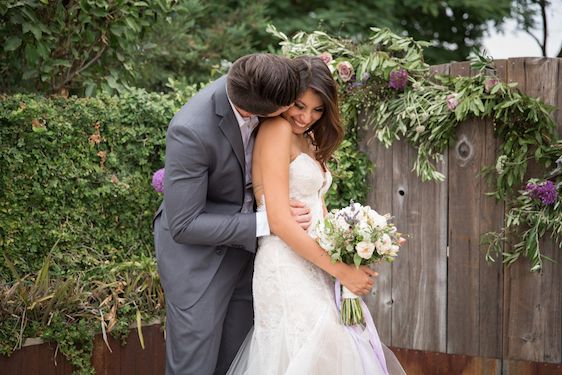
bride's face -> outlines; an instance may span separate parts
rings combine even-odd
[[[295,134],[302,134],[311,126],[322,117],[324,110],[324,106],[320,96],[312,89],[307,89],[301,97],[297,99],[292,107],[281,115],[291,124],[292,129]]]

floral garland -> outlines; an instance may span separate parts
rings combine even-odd
[[[471,77],[459,77],[432,75],[429,66],[423,60],[423,48],[430,44],[399,36],[386,29],[371,28],[372,34],[366,43],[360,44],[332,37],[325,33],[317,31],[309,34],[301,32],[290,38],[270,26],[267,31],[280,39],[283,53],[288,56],[309,55],[321,57],[331,70],[335,79],[340,83],[341,113],[347,128],[356,131],[360,124],[373,129],[378,140],[388,148],[396,140],[405,139],[418,151],[412,170],[424,181],[443,181],[446,177],[436,169],[436,164],[454,141],[457,125],[471,118],[491,118],[495,136],[503,140],[495,167],[484,168],[483,173],[495,188],[490,194],[499,199],[511,199],[515,189],[523,184],[529,159],[533,159],[542,167],[549,168],[562,153],[562,149],[551,114],[554,108],[517,90],[516,83],[505,84],[497,78],[492,60],[479,54],[472,61],[472,65],[479,73]],[[501,234],[487,234],[485,243],[489,245],[486,259],[494,260],[493,254],[502,254],[505,262],[511,263],[522,255],[531,259],[531,270],[536,271],[542,269],[542,256],[538,239],[548,230],[562,248],[562,214],[556,211],[560,205],[559,184],[531,180],[527,189],[520,192],[507,216],[506,226]],[[506,239],[505,234],[521,224],[535,225],[535,230],[523,233],[521,240],[512,247],[512,252],[501,251],[501,245]],[[541,198],[548,195],[547,201]]]
[[[543,266],[543,259],[552,260],[541,252],[541,239],[548,232],[560,248],[562,248],[562,197],[558,192],[562,190],[562,156],[556,161],[557,167],[542,179],[533,178],[528,181],[524,189],[519,191],[519,195],[511,201],[511,207],[507,214],[505,227],[499,232],[490,232],[485,234],[482,239],[483,243],[487,246],[486,253],[486,259],[491,262],[501,255],[505,263],[510,264],[518,260],[521,256],[529,258],[531,265],[531,271],[540,271]],[[502,245],[514,237],[520,237],[520,241],[510,245],[511,251],[502,251]],[[553,149],[558,148],[559,154],[562,150],[562,143],[558,142]]]

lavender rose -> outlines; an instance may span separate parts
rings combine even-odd
[[[486,80],[484,84],[484,89],[486,93],[490,93],[493,87],[499,82],[497,79],[493,78],[490,78]]]
[[[347,82],[350,81],[353,76],[354,72],[353,67],[348,61],[342,61],[344,62],[340,62],[337,66],[337,68],[339,75],[343,82]]]
[[[333,61],[333,59],[332,55],[328,52],[322,52],[318,57],[327,65],[332,61]]]
[[[459,104],[458,95],[457,93],[452,93],[454,94],[449,94],[446,98],[447,106],[449,110],[454,111],[458,105]]]

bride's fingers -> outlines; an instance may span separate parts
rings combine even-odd
[[[309,222],[305,222],[303,223],[297,223],[303,230],[307,230],[310,227],[311,223]]]
[[[378,276],[378,273],[367,266],[361,266],[361,269],[367,274],[372,277]]]
[[[296,219],[297,223],[303,223],[310,222],[311,220],[311,214],[307,213],[309,214],[303,214],[296,216],[295,217],[295,221]]]
[[[306,206],[303,202],[295,200],[290,200],[290,206],[293,208],[304,208]]]

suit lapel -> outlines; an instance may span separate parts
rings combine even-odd
[[[228,140],[235,154],[243,173],[245,173],[245,157],[243,143],[240,128],[228,99],[226,92],[226,75],[220,79],[224,81],[215,92],[214,97],[216,114],[222,118],[218,125],[224,135]]]

